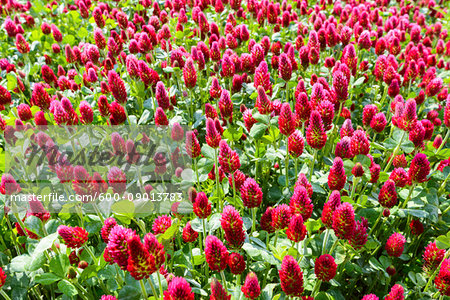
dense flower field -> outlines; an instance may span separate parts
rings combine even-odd
[[[447,0],[396,1],[388,0],[365,1],[249,0],[122,0],[97,2],[93,0],[0,0],[0,61],[1,203],[3,210],[0,226],[0,294],[6,299],[294,299],[450,299],[450,95],[450,20]],[[163,162],[152,169],[159,176],[173,170],[168,180],[182,188],[183,206],[175,200],[166,213],[143,213],[131,199],[122,212],[110,212],[93,205],[95,211],[78,210],[74,213],[50,210],[45,201],[31,200],[28,211],[17,211],[8,200],[26,188],[26,179],[4,170],[7,165],[20,165],[20,159],[5,162],[10,146],[37,144],[43,149],[54,141],[46,133],[52,127],[67,126],[89,128],[93,126],[112,126],[169,128],[169,145],[176,144],[169,158],[157,153],[151,163]],[[69,186],[75,195],[131,194],[129,181],[142,183],[141,189],[150,199],[168,187],[162,182],[146,182],[132,153],[153,138],[149,131],[128,139],[117,132],[104,137],[113,147],[112,155],[126,154],[134,172],[111,166],[94,174],[86,165],[61,164],[46,171],[58,177],[55,186]],[[90,147],[88,142],[73,144],[79,148]]]

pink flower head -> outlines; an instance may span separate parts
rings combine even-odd
[[[284,53],[283,52],[280,56],[279,61],[279,65],[278,69],[279,73],[279,77],[286,81],[286,82],[290,80],[292,75],[292,65],[288,56]]]
[[[47,110],[50,106],[51,100],[50,96],[42,84],[38,83],[36,83],[33,90],[32,95],[32,103],[37,106],[43,111]],[[4,96],[0,96],[0,101],[3,103],[0,103],[1,104],[5,104],[3,100]],[[2,94],[1,91],[0,89],[0,94]]]
[[[214,120],[213,120],[209,118],[206,121],[206,141],[209,146],[213,148],[218,148],[221,140],[221,135],[218,131],[216,126]]]
[[[196,158],[200,155],[201,151],[201,148],[196,135],[193,131],[189,131],[187,132],[186,133],[186,151],[188,155],[192,158]]]
[[[156,88],[155,97],[159,106],[160,107],[165,110],[169,109],[170,103],[169,97],[163,82],[159,81],[156,84]]]
[[[337,237],[341,239],[350,239],[353,235],[355,233],[356,225],[355,219],[354,210],[351,204],[347,202],[344,202],[337,208],[333,214],[333,229]]]
[[[116,220],[114,218],[110,217],[110,218],[105,219],[104,224],[101,230],[101,234],[102,238],[105,243],[108,243],[109,239],[109,235],[111,231],[117,224]]]
[[[269,99],[268,98],[266,93],[263,87],[258,87],[257,90],[257,96],[255,106],[260,114],[269,114],[272,110],[272,105]]]
[[[171,132],[171,136],[172,140],[176,141],[180,141],[183,139],[184,135],[184,131],[180,124],[178,122],[174,122],[172,128]]]
[[[231,150],[231,149],[225,140],[221,140],[219,144],[219,162],[222,168],[225,173],[233,173],[240,168],[240,163],[239,156],[236,151]]]
[[[131,276],[136,280],[140,280],[148,277],[156,271],[155,260],[154,256],[150,254],[137,235],[133,235],[133,236],[129,238],[127,242],[128,250],[128,260],[127,269]]]
[[[361,154],[366,155],[369,153],[370,149],[370,143],[365,132],[361,130],[356,130],[351,138],[351,140],[350,144],[353,155],[356,155]]]
[[[288,138],[288,148],[289,154],[296,158],[297,158],[302,155],[304,148],[304,140],[302,135],[300,131],[299,130],[295,130]]]
[[[404,294],[404,289],[401,285],[397,284],[395,284],[391,289],[389,294],[383,299],[386,300],[403,300],[405,299]]]
[[[191,243],[196,241],[199,235],[199,233],[193,230],[193,229],[190,222],[190,220],[183,229],[182,236],[184,242],[187,243]]]
[[[280,115],[278,120],[280,132],[285,135],[288,136],[294,132],[295,128],[295,117],[291,110],[289,103],[283,103],[281,107]]]
[[[406,241],[405,237],[402,234],[398,233],[394,233],[387,240],[385,248],[389,256],[400,257],[403,252]]]
[[[297,243],[305,239],[307,232],[306,228],[304,224],[303,219],[301,215],[294,215],[291,219],[289,223],[288,228],[286,232],[288,239],[296,243]]]
[[[126,91],[124,82],[120,77],[115,71],[110,71],[108,74],[108,84],[111,92],[114,98],[118,103],[122,104],[127,102],[127,93]]]
[[[389,180],[385,182],[380,191],[378,198],[380,205],[386,208],[390,208],[394,207],[397,203],[397,194],[394,181],[390,179]]]
[[[317,278],[319,280],[327,282],[334,278],[336,274],[337,270],[337,264],[336,264],[334,259],[331,255],[327,254],[325,254],[320,256],[316,259],[315,264],[314,271]]]
[[[336,95],[336,100],[341,103],[345,102],[348,98],[348,89],[349,83],[347,77],[343,72],[339,71],[333,73],[333,88]]]
[[[80,227],[70,227],[68,226],[62,225],[58,227],[58,233],[67,245],[68,246],[72,248],[80,248],[86,243],[88,239],[88,232],[84,229]]]
[[[234,252],[230,254],[228,260],[228,265],[230,268],[231,273],[232,273],[236,275],[241,274],[244,272],[246,266],[245,259],[242,255],[236,252]]]
[[[309,219],[311,217],[313,210],[313,205],[311,200],[308,195],[307,191],[305,187],[301,185],[299,185],[295,187],[294,192],[290,200],[290,204],[291,213],[294,215],[301,215],[305,221]]]
[[[340,157],[336,157],[333,162],[333,164],[331,168],[330,167],[330,172],[328,178],[328,185],[331,190],[340,190],[344,187],[346,180],[345,170],[344,167],[342,159]]]
[[[123,194],[126,190],[126,188],[127,182],[125,173],[120,169],[119,168],[114,166],[109,170],[108,175],[108,181],[109,185],[113,188],[114,193]]]
[[[238,211],[231,205],[228,205],[224,207],[221,218],[221,226],[224,231],[225,235],[225,239],[231,247],[236,249],[241,247],[243,245],[245,238],[245,232],[243,226],[243,220]]]
[[[263,214],[262,214],[260,222],[261,229],[267,231],[268,233],[272,233],[275,232],[275,228],[272,225],[272,219],[273,207],[271,207],[269,206]]]
[[[313,148],[317,149],[321,149],[324,147],[327,140],[327,135],[325,132],[323,124],[322,119],[318,111],[314,110],[311,114],[309,125],[306,132],[306,138],[308,145],[309,145]]]
[[[169,124],[169,122],[167,116],[164,111],[161,107],[158,107],[155,112],[155,124],[158,126],[168,126]]]
[[[84,124],[89,124],[93,122],[94,113],[92,108],[89,103],[85,101],[81,101],[79,105],[79,109],[81,117],[81,122]]]
[[[327,228],[332,228],[333,220],[333,214],[336,209],[341,205],[341,199],[339,191],[335,190],[331,193],[331,194],[328,200],[324,205],[322,212],[321,220]]]
[[[292,214],[289,206],[285,204],[281,204],[276,207],[272,210],[272,226],[275,230],[279,230],[284,229],[288,227]]]
[[[444,258],[445,254],[445,249],[439,249],[436,244],[435,242],[430,242],[425,248],[425,250],[423,256],[423,270],[429,275],[431,275],[436,269],[440,264]]]
[[[209,267],[212,271],[221,271],[226,268],[229,254],[227,249],[221,241],[215,236],[211,235],[206,237],[205,248],[206,262],[208,263]]]
[[[186,61],[184,68],[183,69],[183,77],[185,84],[188,89],[191,89],[195,87],[197,80],[197,72],[195,68],[194,63],[191,57]]]
[[[282,290],[289,296],[300,297],[304,290],[303,285],[303,274],[296,260],[290,255],[286,255],[283,259],[281,267],[279,271],[281,286]]]
[[[257,275],[253,272],[251,272],[247,274],[245,281],[241,289],[241,290],[244,294],[246,298],[251,299],[257,299],[261,293],[261,289],[258,280]]]
[[[367,230],[368,228],[368,220],[361,216],[361,220],[356,222],[356,227],[354,235],[353,235],[349,241],[349,242],[355,250],[356,249],[360,249],[366,244],[368,236]]]
[[[382,132],[385,128],[387,124],[387,121],[384,113],[382,112],[378,112],[380,113],[375,114],[370,123],[370,127],[376,132],[378,133]]]
[[[248,208],[252,208],[259,207],[262,201],[263,195],[262,191],[260,187],[256,181],[252,178],[251,179],[250,177],[245,180],[240,189],[241,195],[243,202],[244,206]]]
[[[195,298],[194,294],[188,282],[182,277],[175,277],[170,280],[168,287],[166,291],[164,291],[164,299],[171,300],[194,300]]]
[[[427,177],[430,172],[430,164],[428,160],[426,155],[422,153],[417,153],[411,162],[411,164],[408,172],[408,176],[411,181],[417,183],[421,183],[427,181]]]
[[[165,252],[164,247],[152,233],[147,233],[144,237],[144,244],[149,253],[154,256],[155,260],[156,269],[158,269],[162,266],[165,261]]]
[[[171,217],[166,215],[160,215],[162,216],[158,216],[153,222],[152,227],[154,234],[162,234],[171,226],[172,222]]]
[[[118,264],[121,269],[126,270],[128,263],[128,239],[135,235],[134,231],[130,229],[117,225],[111,229],[107,246],[108,252],[114,262]]]
[[[443,295],[450,296],[450,259],[445,259],[442,263],[440,270],[435,279],[435,283],[436,287],[440,292]]]
[[[211,213],[211,205],[205,193],[203,192],[199,192],[196,197],[193,206],[194,213],[200,218],[202,219],[206,219]]]
[[[0,189],[0,193],[4,195],[12,195],[20,192],[21,188],[12,175],[8,173],[4,173],[1,178]]]
[[[226,121],[232,122],[233,114],[233,103],[231,100],[229,91],[225,89],[223,89],[218,104],[220,113],[223,120],[228,120]]]
[[[211,85],[210,92],[210,96],[215,99],[218,99],[220,96],[222,92],[222,89],[217,78],[215,77],[214,76]]]
[[[210,300],[229,300],[231,299],[231,295],[228,295],[227,291],[226,291],[217,279],[213,278],[210,285],[211,289],[211,293]]]

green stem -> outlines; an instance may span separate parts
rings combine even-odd
[[[215,172],[216,190],[216,195],[218,199],[219,209],[219,211],[222,211],[222,200],[220,196],[220,185],[218,165],[218,150],[216,147],[215,152]]]
[[[105,220],[103,216],[96,203],[95,202],[92,204],[94,209],[96,212],[96,213],[100,219],[102,223],[103,224]]]
[[[286,99],[286,103],[289,103],[289,92],[288,83],[287,81],[285,87]]]
[[[355,177],[354,180],[352,187],[351,196],[350,194],[350,199],[353,199],[355,191],[360,179],[360,177]]]
[[[69,281],[74,284],[76,288],[78,288],[81,292],[82,293],[78,295],[84,300],[87,299],[93,299],[92,295],[89,294],[86,289],[82,286],[76,281]],[[91,296],[89,297],[85,296],[87,295]]]
[[[139,281],[142,293],[144,297],[144,299],[148,299],[148,295],[146,290],[144,281],[142,280]]]
[[[344,102],[341,102],[339,107],[338,114],[337,114],[334,126],[336,127],[342,112]]]
[[[319,290],[320,290],[321,282],[322,282],[321,280],[317,280],[315,284],[312,293],[311,291],[311,296],[314,297],[315,297]]]
[[[197,183],[197,188],[200,189],[200,183],[199,179],[198,166],[197,159],[194,159],[194,166],[196,175]]]
[[[5,220],[6,218],[7,224],[12,235],[12,239],[14,246],[16,250],[17,255],[21,255],[22,254],[20,250],[20,245],[18,244],[17,237],[16,233],[14,231],[9,218],[9,215],[6,215]]]
[[[377,226],[379,222],[380,221],[383,214],[383,208],[382,208],[380,213],[375,223],[372,227],[368,235],[369,236],[370,236]]]
[[[11,300],[11,299],[6,293],[3,289],[0,289],[0,293],[4,298],[6,300]]]
[[[94,265],[97,265],[97,258],[88,246],[84,247],[84,251],[85,249],[91,258],[92,258]]]
[[[313,149],[313,158],[311,162],[310,172],[309,177],[309,182],[311,182],[314,166],[318,150],[317,149]]]
[[[286,149],[285,166],[285,179],[286,187],[288,190],[289,186],[289,176],[288,172],[289,166],[289,159],[288,142],[288,138],[286,135]]]
[[[204,236],[203,242],[205,246],[205,250],[206,248],[206,243],[205,245],[206,241],[206,237],[207,235],[206,228],[205,219],[202,219],[202,225]]]
[[[330,254],[331,256],[333,252],[337,246],[339,242],[339,239],[336,239],[336,240],[333,244],[330,250]]]
[[[236,290],[235,294],[238,295],[240,290],[241,280],[241,276],[239,273],[236,278]]]
[[[236,192],[235,177],[235,173],[233,173],[232,176],[233,193],[233,200],[235,204],[236,202]]]
[[[386,167],[385,166],[384,172],[388,172],[387,171],[390,167],[393,161],[393,160],[397,154],[397,153],[399,150],[404,138],[406,134],[406,131],[403,131],[400,141],[394,150],[394,151],[391,156]]]
[[[153,298],[157,299],[158,297],[158,295],[155,287],[150,277],[149,278],[148,276],[147,281],[149,284],[151,288],[153,296]]]
[[[383,84],[384,90],[383,88],[383,93],[382,97],[380,101],[380,109],[382,108],[387,95],[388,87],[384,85]]]
[[[259,139],[255,140],[255,148],[256,146],[255,153],[256,158],[255,165],[255,181],[259,180],[258,179],[258,171],[259,155],[259,140],[257,140]]]
[[[355,254],[356,253],[352,253],[351,255],[346,254],[344,262],[340,264],[338,270],[337,275],[339,277],[335,279],[340,279],[342,277],[345,266],[347,263],[347,262],[351,261]]]
[[[274,246],[276,247],[277,242],[279,233],[279,230],[276,230],[275,233]]]
[[[442,212],[441,216],[443,216],[448,212],[450,211],[450,205]]]
[[[207,237],[206,228],[205,219],[202,219],[202,225],[204,237],[204,242],[203,240],[205,248],[206,250],[206,235]],[[209,269],[209,265],[207,264],[206,263],[205,272],[205,278],[208,278]]]
[[[251,233],[253,234],[254,231],[255,233],[256,225],[256,213],[257,207],[253,207],[255,208],[251,208],[252,216],[252,228]]]
[[[227,284],[225,276],[223,269],[221,272],[220,270],[220,274],[222,279],[222,284],[226,292],[227,290],[228,292],[227,288]]]
[[[190,120],[190,124],[191,126],[194,122],[194,102],[195,104],[194,98],[194,94],[193,89],[190,90],[191,94],[190,92],[191,95],[190,104],[189,108],[191,117]]]
[[[416,185],[416,183],[413,183],[410,188],[408,196],[404,202],[402,204],[400,208],[403,209],[407,206],[407,204],[410,199],[412,195],[412,193]]]
[[[116,263],[115,267],[117,275],[116,278],[119,284],[119,286],[122,286],[120,287],[124,286],[124,282],[122,276],[121,276],[119,267],[118,267]]]
[[[161,279],[160,273],[158,270],[157,274],[159,287],[160,297],[162,300],[163,298],[163,289]],[[155,297],[156,299],[156,296]]]
[[[200,232],[199,234],[200,242],[199,240],[199,245],[200,253],[203,253],[203,250],[202,250],[204,238],[201,237],[203,236],[204,234],[206,238],[206,235],[204,233]]]
[[[195,267],[194,262],[194,258],[192,248],[192,244],[190,243],[188,243],[190,253],[191,259],[191,263],[193,268]]]
[[[329,235],[330,231],[330,229],[326,229],[325,232],[325,234],[322,246],[322,254],[325,254],[326,252],[326,248]]]
[[[446,186],[446,184],[448,180],[450,177],[450,173],[449,173],[441,185],[438,191],[438,197],[443,192]],[[450,130],[449,131],[450,133]]]

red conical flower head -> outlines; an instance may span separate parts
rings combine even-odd
[[[315,266],[314,271],[317,278],[319,280],[327,282],[334,278],[336,274],[337,268],[337,264],[336,264],[334,259],[331,255],[327,254],[325,254],[318,257],[315,262]]]
[[[387,240],[385,248],[389,256],[400,257],[403,252],[404,248],[404,244],[406,243],[406,239],[405,238],[402,234],[398,233],[394,233]]]
[[[296,260],[290,255],[286,255],[283,259],[281,267],[279,271],[280,280],[282,289],[286,295],[296,297],[300,297],[304,290],[303,285],[303,274]]]

